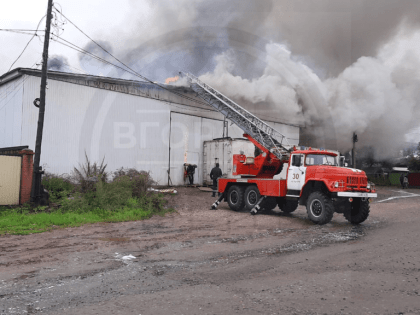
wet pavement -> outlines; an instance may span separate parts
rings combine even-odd
[[[401,314],[420,314],[419,278],[420,274],[419,246],[420,196],[404,197],[420,191],[394,188],[380,188],[378,199],[371,204],[371,215],[365,223],[354,227],[339,214],[335,214],[332,222],[323,226],[315,226],[308,220],[305,208],[300,206],[291,216],[276,212],[254,216],[244,212],[232,212],[224,202],[217,211],[208,210],[213,200],[208,193],[192,188],[181,188],[171,201],[179,212],[145,221],[91,225],[78,228],[60,229],[32,236],[1,236],[0,241],[0,314],[225,314],[229,313],[252,314]]]

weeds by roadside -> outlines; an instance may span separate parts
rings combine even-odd
[[[146,219],[154,215],[163,215],[174,210],[167,207],[167,203],[161,194],[147,190],[155,183],[148,172],[122,168],[114,172],[112,181],[108,180],[109,174],[105,172],[103,161],[99,167],[96,163],[92,164],[86,156],[86,163],[79,168],[73,176],[59,176],[47,173],[42,182],[43,186],[50,192],[50,207],[32,207],[28,204],[17,207],[0,207],[0,234],[27,234],[43,232],[51,229],[55,226],[62,227],[70,227],[79,226],[87,223],[106,222],[120,222]]]

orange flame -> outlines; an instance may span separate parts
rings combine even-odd
[[[172,82],[176,82],[179,78],[179,76],[174,76],[176,77],[170,77],[165,80],[165,84],[168,84]]]

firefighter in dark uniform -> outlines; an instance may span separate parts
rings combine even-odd
[[[197,168],[197,165],[192,164],[188,164],[187,169],[187,175],[191,186],[192,184],[193,186],[194,178],[195,168]]]
[[[211,170],[210,177],[213,181],[213,192],[212,197],[216,197],[215,196],[217,189],[217,179],[221,177],[222,177],[222,171],[219,167],[219,163],[216,163],[216,166]],[[220,196],[220,192],[218,192],[218,196]]]

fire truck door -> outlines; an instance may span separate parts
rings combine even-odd
[[[305,182],[306,172],[306,168],[303,163],[304,159],[304,155],[298,154],[293,154],[291,157],[291,165],[289,166],[287,178],[287,196],[294,197],[299,197],[302,188]]]

